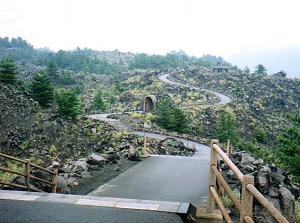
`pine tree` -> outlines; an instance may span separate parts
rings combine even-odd
[[[279,146],[278,150],[279,158],[282,163],[290,172],[295,178],[299,183],[300,181],[300,128],[300,115],[297,116],[293,118],[294,124],[293,126],[286,129],[285,132],[280,135],[279,140]]]
[[[44,74],[38,74],[33,78],[31,86],[31,94],[33,99],[39,102],[40,105],[45,108],[49,106],[52,102],[54,98],[53,89],[52,85],[47,75],[43,73]]]
[[[46,70],[49,77],[52,81],[57,81],[59,79],[57,67],[55,63],[56,62],[51,61],[48,63],[47,70]]]
[[[235,144],[236,143],[238,139],[237,135],[237,131],[236,122],[234,117],[231,113],[226,111],[222,111],[217,120],[215,134],[218,140],[219,139],[223,143],[230,139],[231,143]]]
[[[79,113],[80,112],[79,107],[79,101],[76,95],[73,91],[69,90],[62,89],[58,91],[56,95],[56,101],[58,106],[58,110],[59,114],[63,117],[70,118],[74,119]]]
[[[267,70],[262,64],[258,64],[255,68],[255,73],[258,74],[266,74]]]
[[[8,84],[14,84],[16,83],[16,79],[17,69],[16,65],[12,59],[10,58],[5,58],[0,61],[0,82],[2,82]]]
[[[99,90],[96,94],[93,101],[93,107],[98,110],[103,111],[105,111],[106,107],[106,106],[103,100],[103,95],[101,91]]]
[[[157,124],[159,126],[168,130],[179,132],[187,132],[188,130],[188,124],[187,117],[183,110],[179,109],[181,108],[176,108],[171,99],[161,99],[163,100],[159,100],[154,111],[155,116],[154,120]]]

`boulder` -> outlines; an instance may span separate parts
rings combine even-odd
[[[60,193],[70,193],[70,188],[68,187],[68,183],[66,179],[65,178],[61,176],[57,176],[57,192]]]
[[[128,153],[128,159],[132,161],[138,161],[140,160],[138,151],[133,147],[131,145]]]
[[[87,161],[88,164],[91,165],[98,165],[103,166],[107,161],[107,159],[100,155],[98,155],[94,153],[90,155]]]
[[[288,189],[284,187],[280,187],[279,190],[279,200],[282,212],[289,222],[295,222],[295,198],[292,194]]]
[[[88,168],[87,159],[80,159],[76,161],[71,165],[71,172],[76,173],[80,173],[87,170]]]
[[[92,176],[88,171],[84,171],[82,172],[81,173],[81,177],[84,178],[91,178]]]

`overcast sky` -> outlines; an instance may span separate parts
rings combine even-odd
[[[0,0],[0,37],[8,36],[13,37],[21,36],[36,47],[48,47],[53,50],[64,49],[73,49],[77,47],[87,47],[99,50],[112,50],[117,49],[124,51],[156,53],[163,54],[169,51],[182,49],[191,55],[200,56],[204,53],[215,54],[226,58],[242,50],[259,50],[300,46],[300,31],[299,27],[300,17],[300,0],[185,0]]]

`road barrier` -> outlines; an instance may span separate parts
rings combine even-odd
[[[254,223],[253,218],[253,198],[255,198],[268,212],[277,222],[284,223],[288,223],[288,220],[258,191],[254,185],[254,177],[250,175],[244,175],[238,168],[230,159],[230,143],[228,143],[226,153],[220,148],[218,144],[218,140],[212,140],[211,145],[210,166],[209,170],[208,193],[207,206],[206,211],[207,215],[212,214],[216,205],[217,205],[222,214],[223,217],[227,223],[231,223],[233,222],[220,198],[221,194],[225,191],[240,214],[239,223]],[[237,178],[241,183],[242,187],[242,191],[239,199],[236,194],[232,191],[230,187],[222,175],[218,168],[218,156],[220,156],[227,165],[233,172]]]
[[[0,152],[0,157],[2,157],[20,163],[24,165],[24,172],[21,172],[0,166],[0,171],[6,172],[22,176],[25,178],[25,185],[18,184],[2,181],[0,178],[0,185],[6,185],[23,189],[27,189],[28,191],[32,191],[41,192],[42,190],[37,189],[30,187],[30,179],[32,179],[52,186],[52,192],[56,194],[57,184],[57,170],[53,171],[44,168],[32,163],[28,160],[24,160],[17,158],[1,153]],[[48,181],[44,179],[34,176],[30,174],[32,168],[38,169],[44,172],[51,174],[51,181]]]

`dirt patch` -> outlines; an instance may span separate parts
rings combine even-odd
[[[131,161],[126,158],[122,158],[124,159],[119,160],[118,164],[108,164],[104,166],[101,170],[91,172],[92,176],[91,178],[81,178],[78,180],[79,184],[78,186],[75,186],[71,188],[71,194],[84,195],[85,195],[94,190],[100,186],[106,183],[113,178],[117,176],[131,167],[138,163],[140,161]],[[120,170],[116,170],[117,167]]]

